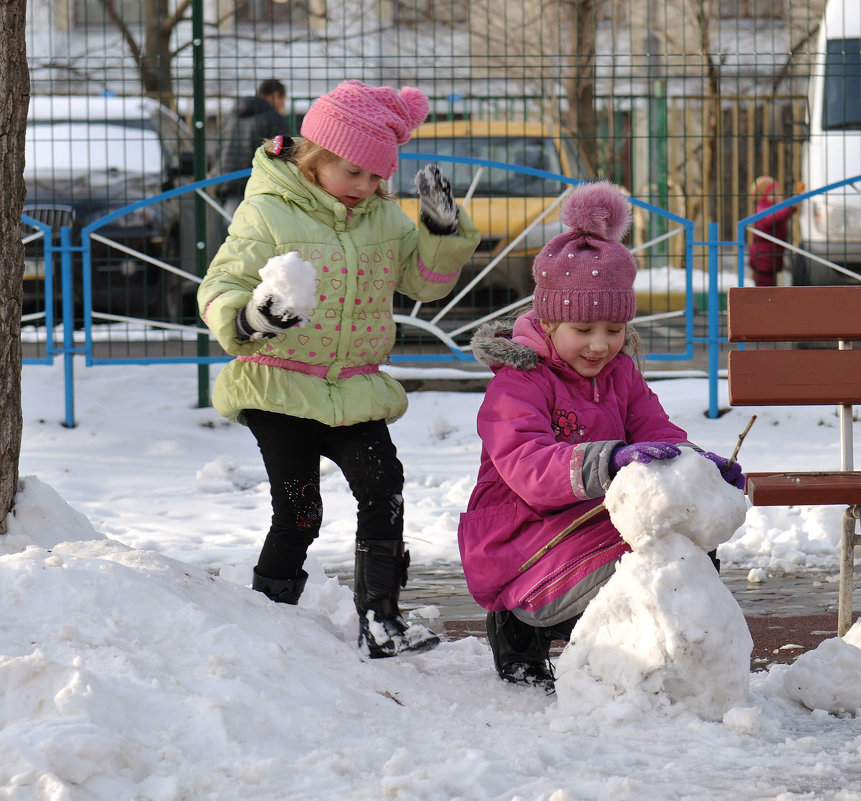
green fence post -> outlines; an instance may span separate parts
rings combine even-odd
[[[205,119],[204,68],[204,14],[203,0],[192,0],[193,79],[194,175],[196,181],[206,179],[206,142]],[[203,276],[207,268],[207,213],[205,200],[195,193],[195,269],[198,276]],[[198,406],[202,408],[210,405],[209,388],[209,365],[201,362],[198,366]],[[203,334],[197,334],[197,355],[201,357],[209,356],[209,337]]]
[[[655,80],[653,84],[653,95],[649,102],[650,130],[650,172],[651,196],[653,204],[664,209],[669,208],[667,144],[667,99],[665,81]],[[666,231],[666,220],[651,215],[652,229],[649,233],[652,238],[661,237]],[[667,256],[667,247],[666,240],[656,244],[656,255],[663,261]]]

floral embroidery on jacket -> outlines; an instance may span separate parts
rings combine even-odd
[[[578,424],[577,414],[572,411],[567,411],[560,409],[554,409],[552,413],[552,426],[554,434],[557,439],[569,442],[582,441],[584,434],[584,428]]]

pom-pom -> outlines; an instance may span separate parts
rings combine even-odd
[[[628,231],[631,221],[631,212],[627,198],[609,181],[604,180],[581,185],[575,188],[560,214],[562,222],[571,228],[573,234],[593,236],[606,240],[620,241]]]
[[[420,90],[414,87],[408,86],[404,86],[397,95],[407,109],[407,121],[411,129],[407,133],[405,141],[409,140],[412,129],[416,128],[424,122],[429,113],[429,103],[425,94]]]

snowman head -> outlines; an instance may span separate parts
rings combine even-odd
[[[668,460],[651,462],[647,464],[633,463],[622,468],[613,480],[606,494],[605,503],[613,523],[634,551],[651,540],[659,539],[671,533],[684,535],[705,551],[710,551],[729,539],[745,520],[747,503],[743,492],[725,482],[715,464],[695,451],[683,447],[681,456]]]

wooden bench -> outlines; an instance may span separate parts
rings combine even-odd
[[[838,602],[838,636],[842,636],[852,625],[852,600],[854,577],[854,546],[860,542],[855,525],[861,513],[861,471],[853,470],[853,405],[861,403],[861,350],[852,350],[852,342],[861,340],[861,286],[762,287],[732,287],[728,293],[728,336],[730,343],[833,342],[832,347],[803,349],[740,349],[729,352],[728,367],[729,403],[733,406],[772,405],[839,405],[841,468],[825,472],[776,472],[747,474],[745,491],[753,505],[845,505],[841,543],[840,580]]]

